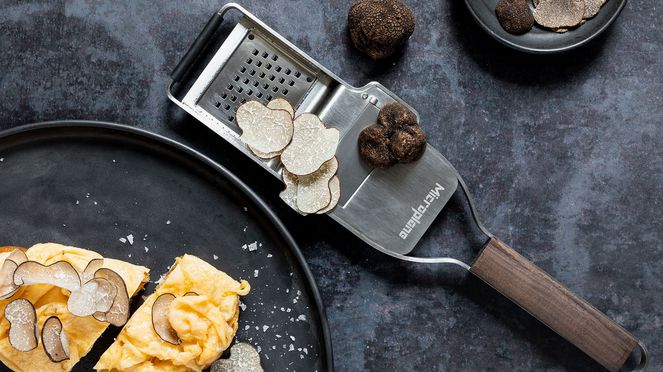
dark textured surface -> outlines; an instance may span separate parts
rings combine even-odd
[[[663,11],[657,0],[630,1],[617,22],[596,41],[569,54],[542,57],[521,54],[501,46],[476,26],[461,1],[411,0],[419,24],[404,54],[375,64],[350,47],[344,20],[351,1],[251,1],[243,5],[326,66],[355,85],[378,79],[418,109],[430,142],[454,163],[473,190],[480,214],[493,232],[643,340],[652,354],[651,371],[663,371],[663,245],[663,218],[660,212],[663,195],[663,39],[659,24]],[[211,1],[182,2],[170,1],[128,1],[88,2],[71,1],[3,1],[0,10],[0,127],[7,128],[36,121],[69,118],[117,121],[158,132],[196,147],[236,173],[272,205],[301,245],[321,289],[330,322],[338,370],[401,370],[590,371],[600,369],[595,363],[486,286],[452,267],[426,267],[402,264],[371,250],[326,217],[301,218],[280,202],[278,182],[172,104],[165,97],[167,74],[220,3]],[[420,243],[420,251],[439,251],[469,260],[481,244],[470,236],[460,204],[452,202]]]

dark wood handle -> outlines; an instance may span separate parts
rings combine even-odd
[[[635,337],[590,304],[573,293],[534,264],[497,239],[491,238],[470,268],[471,272],[514,302],[609,370],[618,371],[624,364],[627,358],[637,345],[638,341]]]

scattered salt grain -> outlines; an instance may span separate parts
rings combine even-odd
[[[306,316],[302,314],[298,316],[297,320],[300,321],[306,321]]]
[[[4,158],[0,158],[0,162],[3,162],[4,160]]]
[[[272,254],[268,254],[267,257],[268,258],[270,258],[274,256]]]
[[[258,345],[257,347],[256,345],[256,349],[259,354],[261,351],[261,347]]]
[[[243,209],[245,212],[249,210],[248,209],[247,207],[243,207]]]
[[[122,237],[123,238],[119,238],[119,241],[123,243],[126,243],[127,242],[126,238]]]
[[[168,219],[166,222],[167,225],[170,225],[171,223],[170,219],[169,221]]]
[[[214,254],[213,257],[214,260],[218,260],[219,257],[218,256]]]
[[[248,325],[246,325],[244,329],[246,330],[250,329],[250,326]]]
[[[242,311],[245,311],[247,307],[247,305],[242,302],[240,302],[240,305],[239,305]]]
[[[247,249],[247,245],[245,243],[243,246],[242,244],[242,249],[246,250]]]
[[[278,338],[279,338],[283,337],[279,334],[274,335]]]
[[[294,346],[295,345],[291,344],[290,343],[288,351],[294,351]]]
[[[127,239],[131,246],[132,245],[133,245],[134,240],[134,236],[131,234],[130,233],[127,237]]]
[[[149,251],[149,248],[145,246],[144,248],[146,253]]]
[[[295,337],[291,335],[289,336],[290,338],[293,342],[296,341]]]
[[[308,355],[308,351],[307,348],[303,348],[303,352]]]
[[[89,198],[90,197],[90,193],[86,193],[86,198]]]
[[[128,254],[128,257],[131,258],[132,256],[132,254]]]
[[[243,229],[243,232],[246,232],[247,231],[247,227],[249,226],[245,226]]]
[[[93,201],[94,206],[95,205],[98,205],[98,202],[97,201]]]
[[[269,329],[269,326],[265,325],[264,324],[262,328],[264,333],[265,332],[266,332],[267,329]]]
[[[76,203],[74,204],[79,205],[80,204],[79,200],[76,200]]]
[[[254,270],[254,277],[258,277],[259,273],[259,270]]]
[[[254,251],[258,249],[257,242],[258,241],[254,241],[254,242],[249,244],[248,246],[248,250],[250,251]]]

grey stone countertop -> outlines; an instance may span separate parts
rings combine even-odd
[[[372,62],[352,48],[346,29],[346,14],[352,0],[246,0],[243,5],[314,58],[356,86],[377,79],[417,109],[431,143],[456,166],[471,188],[484,223],[498,236],[649,345],[652,371],[663,371],[663,75],[663,6],[656,0],[630,1],[612,27],[590,44],[566,54],[543,56],[521,54],[498,44],[476,25],[461,0],[409,0],[417,19],[417,29],[402,54],[385,62]],[[483,283],[454,267],[405,264],[374,251],[327,217],[302,218],[279,200],[280,183],[166,99],[167,76],[211,15],[222,3],[215,1],[123,1],[3,0],[0,5],[0,130],[38,121],[62,119],[89,119],[124,123],[156,132],[193,146],[236,173],[273,207],[299,243],[319,285],[327,311],[333,341],[335,365],[339,371],[369,370],[418,371],[589,371],[602,370],[599,365]],[[471,260],[484,243],[468,234],[468,219],[459,197],[455,197],[424,237],[418,249],[423,254],[445,254]]]

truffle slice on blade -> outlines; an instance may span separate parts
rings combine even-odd
[[[266,107],[273,110],[283,110],[288,112],[293,120],[294,118],[294,109],[290,103],[286,100],[282,98],[279,98],[271,100]]]
[[[329,187],[331,194],[331,200],[328,206],[317,212],[317,214],[324,214],[334,209],[338,203],[341,194],[340,181],[339,177],[334,175],[329,182]]]
[[[42,340],[42,344],[47,355],[52,362],[56,363],[70,359],[70,351],[67,337],[65,333],[61,322],[59,318],[55,316],[50,316],[45,322],[42,328],[41,338]]]
[[[291,142],[285,149],[281,155],[281,161],[283,165],[287,170],[295,175],[300,176],[311,174],[319,169],[323,163],[334,157],[337,148],[340,135],[339,131],[334,128],[326,128],[325,126],[315,114],[305,113],[295,119],[294,124],[294,131]]]
[[[282,175],[284,183],[286,187],[279,195],[282,200],[289,206],[298,213],[302,215],[307,215],[298,209],[297,202],[297,197],[298,181],[296,176],[289,172],[285,169],[282,169]]]
[[[585,5],[584,0],[540,0],[533,12],[533,17],[538,24],[544,27],[553,29],[568,28],[572,28],[578,25],[582,22],[585,9]]]
[[[170,293],[165,293],[156,298],[152,306],[152,323],[155,333],[164,341],[174,345],[180,344],[181,342],[176,332],[172,327],[168,319],[169,308],[176,296]]]
[[[331,201],[331,191],[329,186],[330,180],[336,173],[338,169],[338,162],[335,157],[321,165],[319,170],[309,175],[298,177],[297,196],[297,207],[304,213],[316,213],[329,205]]]
[[[33,305],[27,300],[23,298],[19,298],[7,304],[4,311],[4,315],[10,325],[8,338],[11,345],[18,351],[25,352],[35,349],[38,345],[38,328],[36,311]]]
[[[75,268],[69,263],[65,261],[59,261],[47,266],[35,261],[27,261],[20,264],[16,269],[13,276],[14,285],[48,284],[69,290],[70,292],[74,292],[80,288],[80,280],[79,275]]]
[[[292,118],[289,112],[284,110],[274,110],[270,109],[256,101],[248,101],[240,106],[237,110],[236,117],[238,125],[242,131],[240,139],[254,150],[260,153],[267,154],[280,151],[287,146],[291,139],[293,134],[293,123]]]

